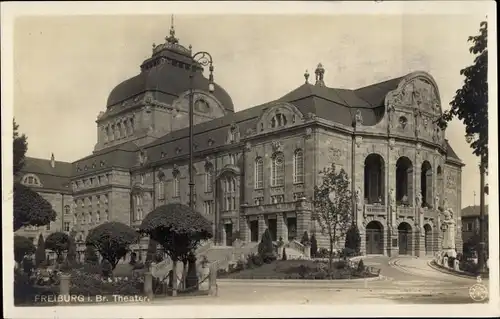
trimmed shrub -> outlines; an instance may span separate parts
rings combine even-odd
[[[308,233],[309,232],[305,231],[302,236],[300,243],[303,245],[308,245],[310,244],[309,235],[308,237]]]
[[[357,226],[353,224],[348,230],[346,234],[345,243],[345,248],[347,248],[354,252],[355,255],[359,255],[361,252],[361,238],[359,230]]]
[[[317,240],[315,235],[314,233],[311,237],[311,257],[314,258],[316,257],[318,249],[317,242]]]
[[[365,268],[363,260],[361,259],[358,264],[357,267],[357,272],[359,273],[363,273],[365,272]]]
[[[286,248],[284,247],[283,246],[282,260],[287,260]]]
[[[253,268],[262,266],[264,262],[263,261],[260,255],[256,254],[250,254],[247,259],[247,267],[249,268]]]
[[[260,256],[264,263],[270,263],[275,260],[276,260],[276,256],[274,247],[271,234],[268,228],[263,233],[261,241],[259,244],[258,249],[259,256]]]
[[[129,226],[119,222],[107,222],[92,229],[89,233],[86,239],[86,245],[94,246],[104,259],[109,261],[113,271],[119,260],[127,254],[129,245],[137,241],[139,234]]]
[[[25,256],[29,255],[34,253],[36,249],[32,241],[26,237],[15,235],[14,238],[14,258],[18,263],[22,262]]]
[[[62,263],[64,259],[63,258],[63,252],[68,251],[70,242],[69,236],[66,233],[62,232],[54,232],[49,235],[46,240],[45,243],[46,248],[51,250],[55,252],[57,255],[57,261],[58,263]]]
[[[39,235],[38,243],[35,254],[35,266],[38,267],[45,263],[45,244],[44,239],[42,234]]]
[[[44,226],[55,220],[57,215],[52,206],[49,202],[36,192],[28,187],[16,182],[15,181],[13,191],[14,195],[13,216],[13,221],[14,231],[16,231],[22,227],[27,225],[38,226]]]
[[[84,259],[86,264],[96,265],[99,263],[99,259],[97,255],[97,253],[94,247],[90,245],[86,246],[86,247]]]

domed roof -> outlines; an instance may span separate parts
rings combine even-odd
[[[201,65],[197,63],[193,64],[191,56],[191,50],[179,44],[172,26],[170,37],[166,38],[166,43],[157,46],[153,45],[153,52],[152,57],[144,61],[141,66],[141,73],[117,85],[111,92],[107,101],[107,109],[124,101],[149,91],[157,101],[169,104],[183,93],[190,89],[190,81],[189,77],[191,67],[195,68],[193,80],[193,89],[196,90],[208,91],[209,85],[209,80],[204,77]],[[234,112],[234,106],[230,95],[220,86],[214,83],[215,90],[212,93],[227,111]]]

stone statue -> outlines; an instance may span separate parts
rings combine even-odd
[[[355,194],[356,204],[356,206],[358,214],[364,212],[364,206],[362,193],[360,188],[358,187]],[[363,216],[364,218],[364,213]]]
[[[419,209],[421,207],[422,203],[422,194],[420,190],[417,190],[416,195],[415,202],[416,200],[416,205]]]
[[[439,206],[440,199],[438,194],[437,196],[436,194],[434,202],[434,209],[437,210],[438,210]]]
[[[391,189],[389,192],[389,197],[390,203],[389,203],[391,207],[395,206],[396,205],[396,201],[394,189]]]
[[[455,244],[456,223],[453,217],[453,211],[450,209],[445,209],[444,213],[438,212],[444,216],[444,219],[441,224],[441,229],[443,232],[443,238],[442,247],[443,251],[447,252],[449,256],[456,257]]]

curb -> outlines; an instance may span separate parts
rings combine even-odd
[[[365,278],[347,279],[329,280],[321,279],[313,279],[309,280],[305,279],[248,279],[230,279],[226,278],[222,279],[217,279],[217,283],[232,283],[230,284],[239,283],[247,284],[250,283],[254,283],[258,284],[260,283],[265,284],[269,283],[292,284],[300,284],[323,283],[342,283],[357,282],[372,281],[387,280],[385,276],[380,276],[376,277]]]
[[[446,268],[441,267],[433,263],[435,262],[431,260],[427,264],[429,267],[435,270],[445,274],[452,275],[458,277],[470,279],[476,279],[477,277],[478,276],[471,275],[461,274],[454,271],[449,270]]]

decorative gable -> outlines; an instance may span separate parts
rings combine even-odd
[[[303,115],[296,107],[291,104],[287,103],[275,103],[269,107],[264,110],[257,124],[256,131],[260,133],[260,132],[277,130],[297,124],[303,122]]]

